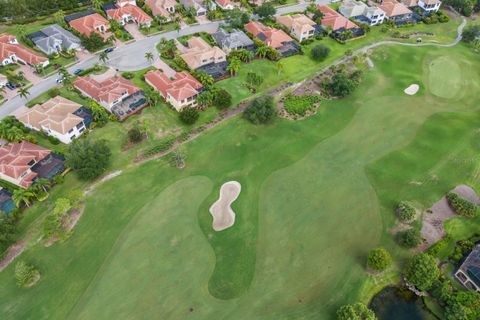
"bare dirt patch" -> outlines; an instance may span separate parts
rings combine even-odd
[[[231,207],[231,205],[238,197],[241,191],[241,184],[236,181],[230,181],[223,184],[220,189],[220,195],[218,200],[211,206],[209,211],[213,217],[212,226],[215,231],[221,231],[226,229],[234,225],[235,219],[235,213]]]
[[[422,238],[426,240],[425,249],[442,239],[446,234],[444,228],[444,222],[449,219],[455,216],[455,213],[448,203],[445,195],[440,200],[435,203],[432,207],[424,212],[421,232]],[[470,187],[466,185],[459,185],[451,191],[459,196],[480,206],[480,199],[474,190]]]
[[[88,194],[95,189],[96,186],[104,182],[114,178],[122,173],[122,170],[118,170],[114,172],[105,176],[100,180],[92,184],[92,185],[85,189],[84,194],[86,195]]]
[[[10,263],[24,251],[26,243],[24,240],[21,240],[9,247],[6,254],[2,260],[0,262],[0,272],[4,270]]]

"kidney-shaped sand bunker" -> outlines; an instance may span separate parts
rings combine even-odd
[[[236,181],[230,181],[223,184],[220,189],[219,198],[209,209],[210,212],[213,217],[212,226],[215,231],[222,231],[234,225],[235,219],[235,213],[231,207],[231,205],[238,197],[241,191],[241,184]]]

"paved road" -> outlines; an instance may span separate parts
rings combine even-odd
[[[199,32],[207,32],[211,33],[217,30],[222,21],[218,21],[200,25],[190,26],[179,31],[173,31],[153,36],[128,44],[122,46],[109,54],[109,59],[105,64],[120,71],[133,71],[145,69],[153,64],[145,59],[145,52],[152,52],[157,57],[159,56],[155,47],[161,38],[173,39],[181,36]],[[11,113],[24,105],[28,101],[33,99],[57,85],[56,80],[60,75],[54,74],[28,89],[30,93],[27,99],[17,96],[9,100],[0,107],[0,119],[2,119]],[[384,45],[428,46],[437,46],[448,47],[456,45],[461,39],[461,34],[466,23],[464,18],[457,30],[457,37],[453,42],[446,44],[424,43],[415,44],[403,43],[392,41],[383,41],[369,45],[354,52],[359,53],[365,52],[373,48]],[[75,69],[87,69],[92,67],[99,62],[98,56],[93,57],[79,62],[68,69],[72,74]],[[278,15],[305,10],[307,5],[305,2],[295,5],[276,9]],[[326,4],[330,0],[317,0],[316,3],[321,4]],[[336,63],[342,63],[345,59],[341,59]]]

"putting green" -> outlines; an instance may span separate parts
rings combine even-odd
[[[429,73],[428,80],[430,91],[436,96],[447,99],[451,99],[457,96],[462,89],[462,84],[464,80],[462,70],[457,62],[449,56],[441,56],[430,62],[428,66]]]
[[[13,277],[13,265],[0,274],[0,312],[8,319],[127,319],[131,318],[194,319],[332,319],[339,304],[356,301],[364,293],[366,253],[373,247],[384,245],[398,259],[410,253],[397,247],[388,231],[394,222],[393,203],[399,200],[428,201],[457,183],[471,176],[473,154],[478,154],[475,120],[479,107],[475,95],[480,85],[480,68],[473,53],[461,46],[452,48],[425,48],[391,47],[377,50],[373,58],[375,67],[367,73],[361,87],[349,98],[323,102],[316,116],[297,122],[280,119],[270,126],[254,126],[239,118],[225,122],[185,146],[188,157],[186,169],[177,170],[161,159],[125,169],[123,174],[99,186],[88,198],[86,210],[72,237],[66,242],[47,248],[36,246],[22,257],[40,267],[42,278],[36,286],[28,290],[17,289]],[[465,80],[464,92],[446,100],[424,89],[420,95],[406,96],[402,90],[410,83],[429,83],[430,69],[421,67],[440,58],[457,61]],[[218,197],[218,188],[228,180],[240,181],[243,192],[232,207],[238,214],[234,227],[221,232],[213,231],[208,209]],[[411,183],[421,181],[422,189]],[[414,60],[403,59],[414,55]]]

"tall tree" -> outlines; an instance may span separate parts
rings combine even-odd
[[[83,180],[93,180],[105,172],[110,162],[111,152],[105,140],[78,139],[72,142],[66,155],[66,164],[70,167],[75,170],[79,178]]]
[[[30,93],[26,88],[23,87],[18,90],[19,96],[26,99],[27,97]]]
[[[146,52],[145,55],[145,57],[150,63],[153,62],[154,58],[154,56],[152,52]]]
[[[103,62],[104,63],[109,60],[109,56],[108,56],[107,52],[103,51],[99,54],[99,60]]]

